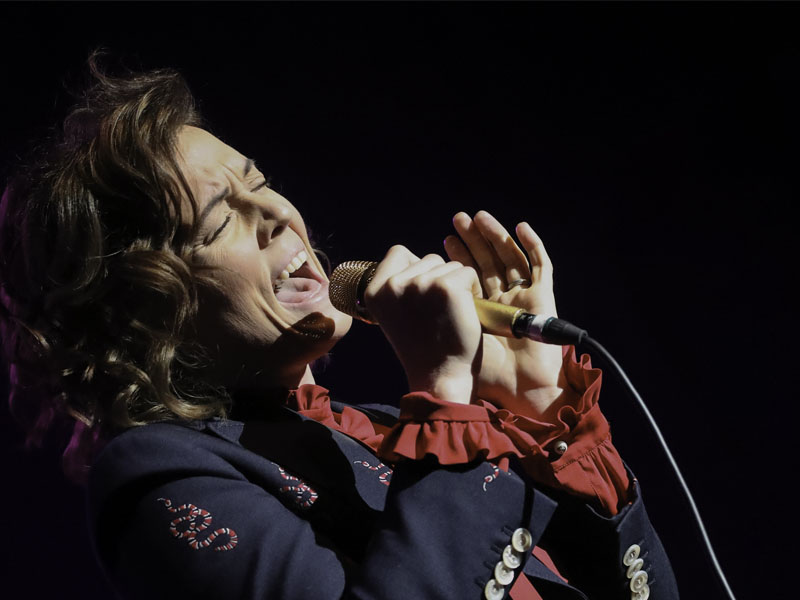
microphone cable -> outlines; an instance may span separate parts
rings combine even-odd
[[[626,388],[640,408],[655,433],[663,451],[669,462],[689,503],[694,517],[699,529],[708,554],[715,570],[730,600],[736,600],[734,595],[719,563],[693,497],[670,450],[660,430],[642,398],[622,368],[609,352],[598,342],[587,335],[583,335],[580,343],[598,352],[613,369],[617,375],[624,383]]]

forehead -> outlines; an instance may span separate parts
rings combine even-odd
[[[240,176],[247,159],[237,151],[203,129],[191,126],[185,126],[179,134],[178,144],[183,162],[186,168],[185,174],[192,185],[201,197],[205,196],[204,192],[219,190],[227,185],[231,177]]]

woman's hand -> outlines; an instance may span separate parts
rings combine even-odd
[[[404,367],[411,391],[428,391],[440,399],[467,404],[475,397],[474,380],[480,364],[481,327],[474,309],[473,297],[481,295],[481,285],[474,269],[457,262],[445,262],[442,257],[432,254],[420,259],[403,246],[393,246],[379,265],[365,292],[364,299],[368,311],[379,323]]]
[[[520,223],[516,229],[516,234],[526,253],[527,257],[502,225],[489,212],[479,211],[472,220],[466,213],[458,212],[453,221],[458,236],[450,235],[445,240],[445,252],[453,260],[472,267],[477,271],[484,295],[487,299],[522,308],[531,313],[557,316],[553,290],[552,265],[540,239],[527,223]],[[562,347],[523,339],[507,338],[484,334],[482,363],[478,377],[477,393],[479,397],[516,413],[539,418],[558,407],[562,392],[559,382],[562,362]]]

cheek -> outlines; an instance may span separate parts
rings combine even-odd
[[[263,290],[272,286],[268,272],[268,265],[264,262],[264,257],[257,245],[246,240],[226,244],[214,249],[209,256],[209,263],[221,268],[225,272],[220,272],[219,279],[224,282],[226,286],[231,286],[240,291],[249,286],[259,290]]]
[[[216,282],[216,288],[213,292],[207,291],[204,299],[206,316],[202,321],[207,324],[211,315],[216,321],[216,327],[219,334],[226,330],[232,333],[233,337],[249,337],[264,340],[277,338],[280,334],[280,329],[264,308],[269,303],[265,301],[271,291],[271,283],[263,257],[257,250],[244,243],[209,249],[203,264],[216,267],[214,273],[208,273]]]
[[[279,327],[264,310],[260,292],[240,278],[227,275],[218,279],[219,288],[201,295],[200,326],[204,340],[231,351],[243,345],[247,347],[270,345],[281,336],[281,331]]]

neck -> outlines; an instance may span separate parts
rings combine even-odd
[[[315,380],[313,374],[311,370],[310,365],[306,365],[305,370],[301,379],[298,385],[312,384],[315,384]]]
[[[310,368],[307,364],[301,371],[290,378],[285,377],[278,381],[272,379],[268,382],[264,380],[252,379],[246,382],[240,380],[237,385],[226,386],[234,401],[234,405],[231,418],[246,420],[250,416],[261,411],[268,410],[272,407],[285,403],[289,395],[289,391],[296,389],[302,385],[316,383]]]
[[[290,372],[285,372],[276,377],[275,373],[269,373],[268,377],[262,372],[249,377],[240,377],[235,381],[225,386],[233,393],[260,394],[268,393],[273,394],[287,392],[305,384],[314,384],[315,380],[309,365],[304,365],[300,368]]]

